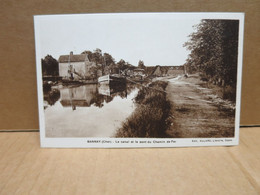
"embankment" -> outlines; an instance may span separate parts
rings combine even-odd
[[[118,137],[137,137],[142,138],[140,137],[151,138],[155,137],[158,138],[163,137],[167,137],[165,132],[168,127],[167,119],[171,110],[171,103],[167,100],[165,90],[168,83],[163,81],[157,81],[150,84],[148,88],[142,88],[138,93],[135,99],[136,104],[137,102],[137,107],[133,113],[123,123],[122,127],[118,129],[115,136]]]

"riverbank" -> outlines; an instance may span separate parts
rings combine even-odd
[[[138,104],[134,112],[126,119],[121,128],[117,130],[115,137],[134,137],[143,138],[141,137],[150,138],[160,138],[167,137],[166,132],[169,125],[167,121],[169,114],[170,116],[171,106],[170,101],[167,100],[166,93],[164,92],[166,88],[168,83],[163,81],[155,81],[149,85],[149,89],[144,87],[140,90],[135,98],[135,102]]]

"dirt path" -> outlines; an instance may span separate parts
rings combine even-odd
[[[172,103],[172,107],[171,126],[167,133],[172,137],[190,138],[193,137],[233,137],[234,133],[234,105],[229,103],[231,102],[225,101],[214,95],[211,89],[199,87],[201,82],[197,76],[192,76],[188,78],[179,77],[172,79],[168,79],[169,83],[166,89],[169,99]]]

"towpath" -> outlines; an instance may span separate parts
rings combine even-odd
[[[203,82],[199,80],[198,76],[194,75],[192,77],[186,78],[180,76],[172,79],[165,79],[169,82],[166,89],[168,98],[172,103],[171,125],[169,130],[166,132],[172,137],[191,138],[202,137],[232,137],[234,132],[234,105],[230,102],[223,100],[217,96],[213,94],[211,89],[201,87],[199,83]]]

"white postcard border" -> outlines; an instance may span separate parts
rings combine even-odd
[[[239,144],[239,133],[241,98],[242,69],[243,51],[244,23],[244,13],[231,13],[211,12],[213,13],[204,12],[184,13],[186,12],[172,13],[164,12],[166,13],[115,13],[93,14],[84,14],[62,15],[56,15],[34,16],[35,34],[36,61],[37,77],[38,105],[39,115],[40,137],[41,147],[50,148],[131,148],[154,147],[182,147],[205,146],[230,146]],[[101,15],[107,15],[134,15],[138,17],[144,14],[151,14],[155,15],[166,14],[178,16],[183,19],[190,16],[195,17],[203,15],[203,19],[235,19],[240,21],[239,25],[238,63],[237,76],[236,108],[235,119],[235,137],[229,138],[86,138],[49,138],[45,137],[45,120],[43,102],[42,78],[41,61],[41,34],[39,26],[41,21],[49,17],[83,17],[86,15],[90,16]]]

